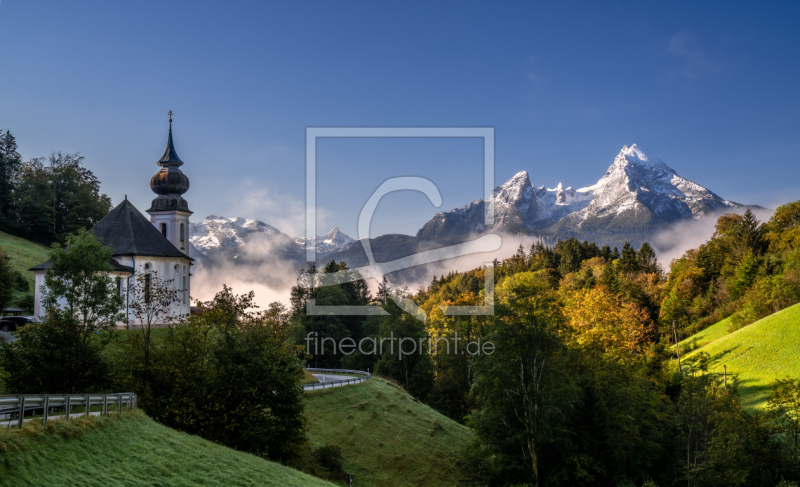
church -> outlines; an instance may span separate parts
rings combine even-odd
[[[147,211],[150,216],[149,220],[126,198],[89,230],[102,242],[113,249],[113,255],[109,262],[112,276],[117,281],[117,290],[124,299],[123,310],[128,322],[118,325],[124,327],[136,325],[130,302],[134,297],[137,278],[142,273],[155,272],[160,279],[172,279],[178,294],[178,302],[172,306],[172,316],[176,317],[190,313],[191,266],[194,259],[190,256],[189,233],[189,220],[191,213],[187,201],[181,196],[189,190],[189,178],[179,169],[183,164],[174,147],[172,132],[172,112],[170,112],[168,141],[164,155],[157,162],[161,169],[151,178],[150,187],[156,195]],[[29,269],[35,273],[35,293],[34,316],[38,319],[44,316],[45,311],[42,307],[42,290],[45,272],[50,265],[49,261]]]

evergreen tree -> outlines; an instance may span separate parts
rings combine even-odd
[[[16,220],[13,206],[17,172],[21,163],[21,157],[17,150],[17,145],[14,136],[7,130],[4,135],[0,130],[0,229],[13,233]]]
[[[619,270],[624,273],[634,273],[640,271],[640,262],[636,252],[628,242],[625,242],[620,259]]]
[[[379,284],[378,290],[376,295],[378,302],[382,304],[386,304],[389,295],[389,291],[388,282],[385,276],[384,276]]]
[[[648,242],[644,242],[638,251],[639,265],[642,271],[650,273],[658,272],[658,265],[655,252],[649,244]]]

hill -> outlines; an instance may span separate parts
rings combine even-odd
[[[22,271],[29,281],[31,290],[33,290],[34,280],[34,275],[28,269],[45,261],[49,258],[50,251],[47,247],[40,245],[19,237],[13,236],[4,232],[0,231],[0,248],[11,257],[11,261],[12,267],[16,270]]]
[[[324,487],[332,484],[258,457],[226,448],[196,437],[170,429],[157,423],[138,411],[117,416],[94,418],[89,421],[79,419],[68,422],[52,422],[46,427],[40,425],[28,425],[21,431],[11,430],[0,433],[0,452],[4,458],[0,465],[0,485],[12,487],[21,486],[63,485],[104,486],[118,485],[135,486],[227,486]],[[22,451],[11,445],[23,445]]]
[[[400,388],[380,379],[373,378],[363,384],[305,393],[306,413],[309,423],[308,441],[315,447],[334,445],[341,447],[345,472],[353,475],[357,486],[449,486],[458,484],[460,454],[473,437],[470,430],[420,403]]]
[[[708,353],[711,359],[709,370],[716,373],[722,373],[725,364],[729,374],[737,374],[740,379],[740,395],[744,406],[750,408],[761,408],[765,406],[770,384],[776,379],[788,377],[800,378],[800,356],[797,351],[800,350],[800,303],[766,317],[750,325],[731,333],[727,333],[728,318],[688,338],[680,343],[699,347],[684,356],[688,361],[702,351]]]

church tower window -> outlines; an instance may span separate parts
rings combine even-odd
[[[166,237],[167,237],[167,224],[165,223],[161,223],[161,231],[163,236]]]
[[[180,240],[183,244],[184,240],[184,225],[185,224],[181,223],[180,228]]]

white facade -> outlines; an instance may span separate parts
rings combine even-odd
[[[177,293],[177,301],[171,308],[172,319],[177,321],[180,317],[190,314],[191,260],[182,258],[142,256],[114,256],[115,260],[121,264],[135,269],[135,273],[121,272],[113,272],[109,274],[117,284],[117,290],[123,298],[123,314],[127,316],[127,322],[119,322],[116,327],[121,328],[135,327],[141,324],[136,321],[131,305],[136,298],[137,277],[148,271],[153,272],[162,281],[172,280],[171,285]],[[43,319],[45,312],[42,303],[42,292],[44,288],[44,270],[36,270],[35,275],[35,292],[34,315],[37,319]]]

